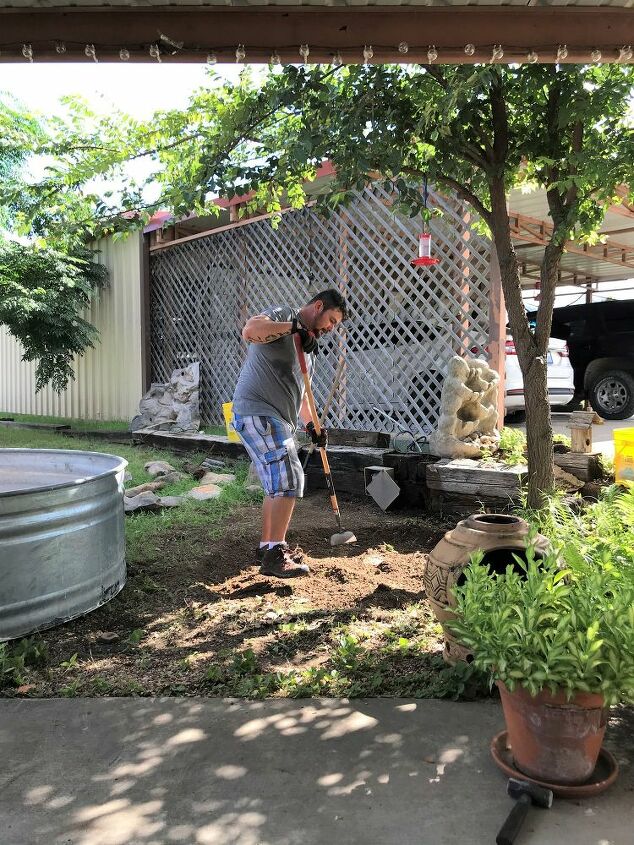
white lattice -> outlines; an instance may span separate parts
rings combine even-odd
[[[258,221],[156,252],[151,258],[151,352],[153,381],[165,381],[172,370],[190,360],[201,360],[201,392],[203,420],[214,425],[222,422],[221,403],[230,399],[246,349],[239,333],[247,317],[273,304],[299,306],[320,290],[336,286],[346,297],[352,315],[346,324],[322,342],[313,381],[318,402],[328,393],[340,354],[346,363],[340,390],[329,414],[329,425],[360,430],[390,430],[390,424],[372,408],[378,406],[415,431],[434,428],[438,417],[441,387],[448,360],[453,355],[484,348],[488,334],[489,244],[474,232],[465,205],[430,191],[430,201],[442,209],[443,216],[432,219],[431,230],[435,255],[441,259],[438,265],[423,269],[410,265],[416,253],[420,222],[393,214],[391,197],[377,184],[360,193],[352,205],[326,219],[310,209],[285,214],[276,230],[268,221]]]

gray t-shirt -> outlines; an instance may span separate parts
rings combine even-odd
[[[240,373],[233,397],[233,411],[243,416],[269,416],[284,420],[295,429],[304,393],[303,377],[298,363],[294,340],[294,336],[289,334],[269,343],[249,343],[247,357]],[[285,305],[264,310],[262,314],[277,322],[290,322],[297,314]],[[306,355],[308,371],[312,373],[313,355]]]

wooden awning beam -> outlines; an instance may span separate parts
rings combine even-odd
[[[94,45],[98,61],[120,61],[119,52],[123,46],[130,51],[130,61],[157,61],[149,53],[150,45],[159,44],[164,62],[204,62],[209,51],[214,50],[218,61],[234,63],[237,45],[244,44],[247,62],[267,62],[275,51],[283,62],[300,63],[299,45],[308,44],[310,62],[330,62],[338,51],[345,62],[363,62],[363,45],[372,45],[374,62],[427,62],[429,45],[435,45],[438,63],[479,63],[490,60],[493,44],[502,44],[505,61],[523,61],[529,51],[535,51],[542,62],[555,62],[558,44],[567,44],[566,62],[589,62],[591,50],[600,49],[604,61],[617,61],[620,46],[634,43],[634,15],[630,8],[562,6],[503,7],[497,6],[460,6],[438,7],[416,6],[329,7],[277,6],[201,7],[172,6],[120,7],[116,6],[0,8],[0,62],[26,61],[21,51],[24,43],[32,47],[34,61],[93,61],[84,53],[86,45]],[[472,56],[464,54],[466,44],[476,45]],[[399,43],[407,42],[408,52],[399,52]],[[55,48],[58,43],[65,44],[63,53]]]
[[[590,274],[586,274],[560,267],[557,278],[557,284],[566,285],[584,286],[598,281],[598,279]],[[520,260],[520,273],[523,280],[525,279],[540,282],[540,263],[535,261],[527,260]]]
[[[585,244],[578,244],[573,241],[566,241],[565,252],[584,256],[620,266],[634,269],[634,246],[621,243],[609,239],[606,243],[601,243],[593,245]],[[514,212],[509,212],[509,220],[512,238],[537,246],[544,246],[548,243],[553,231],[553,225],[544,221]]]

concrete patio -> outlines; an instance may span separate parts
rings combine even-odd
[[[250,702],[213,699],[136,699],[5,700],[0,702],[0,745],[3,765],[0,780],[0,809],[3,845],[330,845],[463,845],[491,843],[512,805],[505,792],[506,782],[489,757],[489,739],[504,726],[498,702],[460,703],[430,700],[273,700]],[[632,841],[632,798],[634,787],[634,712],[616,710],[605,742],[621,762],[621,776],[606,794],[587,801],[555,801],[552,811],[532,810],[517,841],[518,845],[629,845]]]

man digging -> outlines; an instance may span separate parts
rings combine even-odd
[[[324,428],[319,436],[314,427],[304,393],[304,386],[295,348],[294,335],[299,335],[312,374],[313,356],[318,347],[317,338],[335,328],[348,315],[345,300],[337,289],[328,289],[316,295],[296,312],[288,306],[274,307],[248,319],[242,331],[242,336],[249,344],[247,358],[240,373],[233,397],[233,424],[255,466],[265,492],[263,507],[261,543],[256,553],[262,574],[285,578],[307,574],[309,570],[300,551],[291,552],[286,543],[286,535],[297,498],[302,498],[304,476],[294,437],[299,415],[313,443],[324,448],[327,442],[327,433]]]

